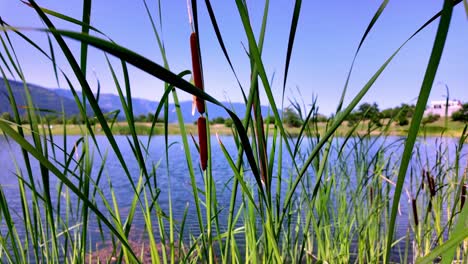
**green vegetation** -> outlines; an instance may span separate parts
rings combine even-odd
[[[426,132],[446,134],[450,128],[440,120],[423,124],[423,114],[435,77],[449,28],[453,7],[461,1],[445,1],[442,10],[420,28],[389,57],[348,104],[344,105],[347,82],[335,114],[328,119],[318,114],[315,102],[305,114],[297,102],[284,109],[275,101],[262,56],[270,2],[266,2],[263,20],[251,19],[245,1],[236,0],[239,15],[245,34],[248,57],[251,80],[244,88],[246,115],[239,117],[227,106],[190,83],[190,71],[172,72],[161,35],[163,18],[146,7],[163,63],[158,64],[109,40],[92,26],[91,1],[84,1],[81,21],[39,6],[32,0],[28,3],[40,17],[53,45],[40,46],[30,39],[28,33],[2,23],[0,38],[3,45],[0,68],[12,112],[10,117],[2,115],[0,127],[6,143],[20,146],[20,156],[13,160],[17,186],[0,186],[0,259],[2,263],[113,263],[351,263],[410,263],[409,251],[417,263],[429,263],[440,257],[443,264],[468,260],[468,206],[464,205],[468,170],[462,150],[468,136],[468,126],[458,122],[452,123],[459,138],[455,144],[437,140],[435,160],[429,159],[423,148],[414,148],[417,138]],[[439,24],[416,105],[381,114],[376,104],[358,104],[405,44],[430,24]],[[66,82],[74,97],[74,105],[80,112],[71,125],[57,125],[64,137],[55,137],[49,122],[58,119],[37,114],[22,68],[10,36],[24,40],[52,61],[54,74],[78,80],[83,96],[79,96],[72,82]],[[229,118],[212,127],[207,120],[208,167],[203,171],[197,162],[199,155],[194,126],[186,124],[181,108],[176,107],[179,148],[183,149],[185,164],[171,162],[170,155],[173,144],[168,140],[172,125],[168,123],[169,97],[178,105],[181,90],[220,107],[229,114]],[[103,52],[119,96],[124,121],[118,123],[117,112],[109,113],[99,105],[86,77],[88,53],[90,46]],[[129,69],[130,65],[164,82],[164,95],[152,115],[135,116],[132,105]],[[171,188],[171,174],[180,168],[184,170],[193,200],[183,211],[183,217],[175,217],[175,200]],[[282,83],[285,89],[302,2],[295,0]],[[410,201],[408,216],[410,224],[405,237],[395,236],[399,207],[406,199]],[[222,174],[231,176],[230,180],[219,184],[211,149],[220,148],[228,168]],[[227,33],[218,27],[216,14],[209,1],[205,1],[208,15],[229,65],[231,61],[222,36]],[[153,137],[138,137],[162,133],[164,140],[162,161],[154,161],[149,150]],[[228,151],[220,137],[215,143],[211,137],[219,127],[230,130],[236,147],[235,152]],[[23,109],[6,76],[9,71],[22,82],[27,107]],[[384,0],[368,25],[354,56],[353,62],[388,2]],[[78,24],[80,32],[58,31],[50,18]],[[266,126],[262,116],[260,93],[265,93],[272,111]],[[59,53],[65,56],[70,76],[60,70],[54,56]],[[388,145],[386,136],[394,129],[403,134],[403,138]],[[115,135],[123,133],[131,150],[123,154],[123,146],[118,144]],[[117,197],[116,184],[127,187],[131,196]],[[21,199],[13,202],[6,194],[6,188],[14,188]],[[75,58],[70,48],[71,39],[79,42],[79,56]],[[70,126],[79,131],[79,137],[69,146]],[[125,177],[117,182],[113,177],[116,162]],[[199,31],[197,7],[192,9],[194,31]],[[91,220],[98,222],[97,239],[89,228]],[[219,203],[220,193],[231,195],[227,205]],[[259,32],[252,30],[251,21],[260,21]],[[196,219],[196,226],[186,226],[186,218]],[[136,218],[144,221],[144,226],[135,226]],[[160,185],[161,177],[166,177],[168,185]],[[127,201],[128,207],[118,205],[121,200]],[[162,196],[166,196],[168,204],[162,204]],[[61,122],[68,123],[63,113]],[[108,165],[111,154],[113,166]],[[102,243],[106,248],[95,247]],[[230,67],[236,77],[235,67]]]
[[[459,121],[467,123],[468,121],[468,103],[466,103],[462,105],[462,109],[452,114],[452,120],[457,121]]]
[[[440,115],[436,115],[430,114],[429,115],[423,118],[422,123],[424,125],[429,123],[433,123],[440,119]]]

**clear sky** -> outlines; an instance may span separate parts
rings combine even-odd
[[[380,3],[380,1],[303,1],[287,86],[286,103],[290,97],[302,100],[306,104],[312,103],[312,96],[317,96],[321,113],[328,114],[335,111],[356,46]],[[356,94],[391,54],[418,28],[441,9],[443,1],[413,1],[399,0],[390,2],[365,43],[357,60],[350,84],[346,103]],[[381,109],[398,105],[403,102],[414,103],[422,82],[438,24],[434,23],[416,37],[402,50],[375,84],[363,101],[378,102]],[[92,3],[91,23],[119,44],[135,51],[162,65],[162,61],[152,29],[142,1],[100,0]],[[468,19],[461,3],[455,8],[445,49],[435,81],[430,100],[442,99],[446,96],[445,85],[449,86],[451,99],[468,100]],[[241,93],[218,44],[203,1],[199,1],[200,37],[203,60],[206,91],[220,100],[241,101]],[[280,98],[289,30],[294,2],[286,0],[271,0],[263,57],[268,76],[275,74],[272,88],[279,103]],[[177,72],[191,68],[189,41],[190,30],[187,13],[186,0],[162,0],[162,33],[171,70]],[[247,86],[250,68],[242,45],[247,43],[244,31],[234,1],[213,0],[212,4],[229,53],[243,85]],[[57,87],[51,63],[22,40],[14,38],[15,47],[28,81],[47,87]],[[11,25],[21,27],[44,27],[32,9],[17,0],[0,0],[0,17]],[[131,69],[132,96],[159,101],[164,87],[160,81],[135,69]],[[102,52],[92,48],[89,54],[88,77],[95,90],[94,69],[102,85],[102,92],[117,93]],[[72,0],[68,1],[37,1],[41,6],[81,19],[81,1]],[[263,1],[248,1],[255,33],[259,31],[263,9]],[[47,50],[48,44],[44,34],[25,29],[25,33]],[[79,27],[53,18],[58,28],[79,31]],[[56,51],[59,64],[69,75],[73,77],[58,47]],[[158,21],[157,1],[148,0],[154,18]],[[68,40],[78,59],[79,47],[77,42]],[[191,95],[180,93],[180,100],[191,100]],[[262,95],[262,104],[267,105],[266,97]]]

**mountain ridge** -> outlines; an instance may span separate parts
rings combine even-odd
[[[76,104],[71,90],[56,88],[48,88],[35,84],[27,83],[34,104],[36,108],[47,109],[53,112],[62,113],[62,106],[67,117],[80,114],[79,110]],[[111,93],[100,93],[98,103],[104,112],[108,112],[116,110],[120,110],[119,118],[124,120],[124,115],[119,96]],[[135,116],[146,115],[150,113],[154,114],[160,102],[141,98],[132,98],[133,111]],[[25,95],[23,83],[15,80],[8,80],[13,91],[18,106],[22,106],[26,105]],[[4,79],[0,78],[0,113],[7,112],[13,113],[8,98],[8,94]],[[192,101],[181,101],[179,104],[185,123],[192,123],[196,121],[199,115],[192,116]],[[222,117],[223,118],[229,118],[228,113],[222,108],[216,105],[208,104],[208,113],[210,118]],[[234,102],[221,102],[232,110],[242,119],[245,114],[245,104]],[[174,103],[169,103],[168,123],[177,122],[177,116]],[[261,110],[264,116],[271,112],[267,106],[261,106]],[[20,114],[23,115],[27,110],[20,108]],[[88,104],[87,108],[89,113],[93,113]],[[163,112],[160,112],[159,118],[163,117]],[[78,94],[81,98],[81,92],[77,91]]]

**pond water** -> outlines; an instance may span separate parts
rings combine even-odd
[[[186,233],[198,234],[199,230],[194,203],[193,193],[187,166],[187,161],[180,136],[168,136],[169,145],[168,158],[169,170],[166,166],[166,152],[164,136],[153,136],[148,148],[147,169],[156,171],[156,182],[160,193],[158,199],[159,204],[164,212],[168,213],[168,190],[171,190],[174,218],[181,222],[186,206],[188,206],[188,215],[186,225]],[[97,136],[97,141],[101,154],[94,147],[92,174],[95,178],[100,169],[104,156],[106,156],[104,170],[99,185],[103,195],[110,203],[111,197],[109,183],[111,183],[122,217],[126,216],[131,205],[134,192],[128,178],[107,139],[102,136]],[[17,170],[21,170],[23,174],[27,176],[22,156],[21,149],[13,142],[0,137],[0,182],[11,210],[18,212],[11,216],[21,222],[21,206],[18,185]],[[403,147],[403,138],[397,137],[386,138],[372,138],[364,140],[352,139],[346,144],[342,157],[346,157],[349,167],[353,168],[354,161],[365,159],[367,154],[370,163],[376,152],[384,147],[386,158],[396,164],[390,170],[398,167]],[[422,164],[433,166],[440,160],[454,162],[458,140],[453,138],[425,138],[418,141],[413,158],[412,165],[408,173],[420,173]],[[221,223],[227,223],[227,211],[231,197],[233,173],[217,141],[216,137],[212,137],[212,172],[215,183],[219,208],[223,209],[220,214]],[[130,176],[135,182],[139,179],[139,167],[126,136],[115,136],[116,140],[130,172]],[[406,235],[410,224],[408,213],[410,206],[404,192],[400,204],[401,214],[398,218],[396,237],[402,237]],[[76,136],[68,136],[65,144],[63,136],[55,136],[54,141],[57,146],[66,149],[69,154],[80,137]],[[198,154],[194,144],[190,142],[191,150],[197,183],[201,189],[204,185],[202,175],[198,165]],[[282,169],[282,177],[289,177],[294,171],[292,159],[284,150]],[[233,137],[223,135],[220,139],[235,161],[237,150]],[[137,237],[144,231],[144,220],[142,214],[136,214],[134,221],[132,234]],[[339,138],[334,141],[330,159],[330,164],[339,163],[338,153],[343,140]],[[64,163],[65,157],[57,147],[54,153],[49,149],[50,160],[56,159],[55,164]],[[65,199],[64,192],[59,198],[55,190],[58,183],[57,178],[51,175],[51,183],[54,203],[59,199]],[[39,164],[33,161],[32,168],[35,181],[39,187],[41,179]],[[306,155],[311,149],[306,147],[316,142],[311,139],[304,139],[303,145],[298,156]],[[97,222],[91,220],[89,229],[93,236],[99,237]],[[461,151],[461,171],[466,164],[467,147]],[[253,177],[247,172],[246,177],[248,182],[254,184]],[[142,136],[138,138],[146,145],[149,137]],[[103,206],[102,199],[98,197],[97,202],[99,207]],[[302,164],[302,160],[298,157],[295,162]],[[77,180],[70,176],[71,180],[77,185]],[[271,146],[272,138],[267,142]],[[274,168],[276,174],[278,163]],[[409,185],[410,177],[406,177]],[[5,228],[2,221],[1,229]],[[351,184],[357,183],[351,180]]]

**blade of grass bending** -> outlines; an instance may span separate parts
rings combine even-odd
[[[143,156],[138,139],[135,127],[133,112],[131,107],[133,106],[127,104],[131,99],[131,94],[128,94],[130,87],[128,73],[127,69],[124,62],[122,60],[122,68],[124,75],[125,82],[125,86],[127,91],[127,103],[123,94],[121,86],[118,80],[113,67],[109,60],[107,55],[105,55],[106,60],[116,87],[118,94],[129,128],[134,144],[135,150],[135,155],[140,168],[141,169],[147,181],[148,179],[148,173],[145,165]]]
[[[25,150],[34,157],[45,167],[54,174],[90,208],[113,233],[129,251],[134,259],[134,261],[139,262],[137,258],[134,254],[125,238],[109,221],[104,215],[91,201],[87,199],[79,189],[48,160],[30,143],[10,126],[6,121],[0,120],[0,130],[1,130],[10,137]]]
[[[52,33],[61,48],[78,80],[82,88],[83,94],[87,96],[88,101],[101,125],[102,129],[104,132],[126,174],[129,181],[131,185],[133,190],[136,191],[136,187],[134,182],[130,175],[130,172],[124,160],[122,153],[118,147],[112,132],[108,125],[106,120],[102,113],[100,108],[95,99],[90,87],[86,80],[86,78],[81,70],[69,48],[59,33],[55,31],[55,27],[46,15],[42,11],[39,7],[34,0],[29,0],[33,7]]]
[[[154,132],[155,126],[160,113],[170,93],[174,88],[174,86],[173,85],[169,85],[167,90],[166,88],[162,96],[159,101],[159,103],[156,110],[154,115],[154,119],[152,122],[150,130],[149,135],[152,135]],[[177,75],[178,77],[182,78],[187,75],[191,74],[192,73],[188,70],[184,70],[186,71],[183,71]],[[148,149],[151,141],[151,137],[149,137],[149,138],[146,145],[146,149]]]
[[[249,46],[251,47],[250,52],[251,52],[250,56],[254,59],[255,63],[255,67],[257,67],[258,73],[262,81],[263,87],[275,117],[278,122],[278,126],[280,130],[282,137],[287,138],[287,134],[281,121],[280,117],[273,95],[267,78],[266,73],[261,57],[261,53],[259,49],[256,44],[256,42],[249,19],[246,8],[241,0],[236,0],[236,4],[243,23],[245,32],[249,42]],[[290,145],[287,139],[284,142],[289,153],[292,153]],[[298,170],[295,160],[293,160],[293,165],[296,170]]]
[[[3,38],[3,37],[0,36],[0,41],[2,42],[2,46],[4,47],[7,57],[12,65],[11,65],[16,73],[17,73],[20,78],[21,76],[21,71],[18,67],[14,61],[15,61],[12,57],[12,56]],[[12,46],[12,45],[10,41],[6,31],[5,30],[5,35],[10,45],[11,48]],[[6,62],[4,63],[7,65],[8,65]],[[13,73],[12,76],[14,76]]]
[[[464,206],[462,212],[459,214],[457,223],[454,228],[450,235],[449,240],[454,239],[456,239],[456,234],[461,234],[464,230],[468,230],[468,206]],[[461,240],[457,245],[456,243],[450,247],[448,247],[443,251],[442,258],[442,264],[451,264],[454,259],[456,252],[457,248],[464,239],[463,237]],[[466,233],[465,237],[468,237],[468,233]],[[444,244],[448,243],[450,241],[446,241]],[[434,258],[437,256],[436,254]]]
[[[417,259],[416,262],[418,264],[422,264],[433,263],[433,260],[446,251],[458,246],[461,243],[468,237],[468,228],[464,228],[460,233],[452,233],[454,234],[451,238],[441,245],[433,249],[432,249],[430,253],[424,257]]]
[[[44,152],[46,156],[48,155],[47,150],[47,145],[42,146],[41,139],[39,136],[39,127],[38,123],[39,119],[35,112],[30,109],[34,109],[34,106],[31,95],[22,70],[20,63],[16,54],[15,49],[11,41],[7,32],[5,32],[5,35],[11,50],[12,55],[11,55],[2,38],[1,39],[2,43],[11,63],[22,81],[28,108],[27,113],[31,130],[33,132],[32,135],[35,146],[39,152]],[[47,220],[51,223],[55,223],[52,204],[50,190],[50,178],[49,171],[40,163],[40,173],[46,200],[45,203],[45,211]],[[50,227],[53,239],[53,244],[52,251],[53,256],[58,256],[57,244],[56,235],[56,229],[54,224],[49,226]]]
[[[91,8],[91,0],[84,0],[83,3],[83,11],[82,16],[83,24],[81,28],[81,33],[86,35],[89,34],[89,28]],[[81,42],[80,45],[80,67],[85,80],[86,80],[87,74],[87,63],[88,45],[85,43]],[[82,99],[83,105],[87,106],[86,100],[87,97],[85,93],[82,93]],[[83,108],[85,114],[83,118],[85,119],[87,115],[87,107]],[[97,104],[97,99],[96,102]]]
[[[230,201],[228,221],[228,233],[226,241],[226,246],[224,255],[225,255],[227,260],[230,245],[233,227],[235,221],[234,216],[234,212],[236,203],[237,191],[239,182],[234,176],[233,190]],[[236,165],[237,170],[240,172],[242,168],[243,158],[242,160],[243,153],[243,149],[242,145],[238,142],[236,134],[234,129],[232,129],[237,148],[238,149]],[[251,109],[253,101],[255,89],[249,89],[249,96],[246,105],[246,109]],[[251,111],[246,111],[243,120],[243,126],[248,128],[251,118]],[[264,194],[260,191],[261,195]],[[264,196],[261,197],[264,198]]]
[[[83,17],[83,21],[74,18],[58,12],[42,7],[39,8],[45,13],[49,15],[53,16],[57,18],[77,25],[82,27],[86,26],[90,30],[94,31],[104,36],[107,36],[103,32],[96,28],[90,25],[88,20],[88,24],[87,25],[84,21],[84,15]],[[27,5],[31,7],[32,7],[29,3],[25,1],[20,1]],[[90,9],[91,5],[90,3],[89,7]]]
[[[390,259],[390,251],[392,243],[395,226],[398,207],[408,166],[411,159],[412,152],[420,126],[422,118],[430,93],[433,83],[440,61],[446,40],[452,15],[453,7],[450,0],[446,0],[444,3],[439,24],[435,38],[434,43],[429,61],[421,88],[413,117],[411,123],[404,149],[398,175],[396,188],[395,189],[387,240],[387,247],[388,249],[385,258],[385,263],[389,263]]]
[[[467,17],[468,19],[468,1],[467,0],[463,0],[463,2],[465,10]]]
[[[134,121],[134,117],[131,102],[130,84],[128,72],[125,61],[122,61],[122,68],[124,76],[124,80],[126,89],[127,101],[126,101],[122,91],[121,87],[111,63],[106,54],[105,57],[109,67],[117,89],[118,93],[130,131],[133,142],[128,138],[127,138],[130,146],[140,168],[140,171],[145,179],[146,183],[150,181],[148,172],[147,171],[142,151],[140,145],[135,127]],[[127,237],[129,233],[135,212],[137,200],[134,199],[130,208],[129,213],[124,225],[124,232]],[[149,188],[151,194],[151,198],[155,196],[153,188]],[[123,256],[121,252],[120,258]]]
[[[286,58],[284,75],[283,86],[283,93],[282,97],[284,97],[284,95],[286,87],[287,79],[289,68],[292,51],[294,43],[297,26],[300,14],[301,7],[302,3],[302,0],[296,0],[295,2],[293,15],[291,23],[288,45]]]
[[[9,248],[5,252],[9,257],[10,252],[7,251],[12,250],[15,257],[16,261],[25,261],[25,259],[22,259],[20,254],[23,250],[21,246],[22,244],[18,234],[15,226],[15,222],[11,216],[7,200],[4,194],[3,187],[4,186],[0,185],[0,210],[1,214],[2,226],[4,223],[7,227],[8,232],[11,237],[11,241],[8,247],[2,245],[3,248]],[[2,244],[8,241],[7,236],[2,236],[2,240],[0,243]]]
[[[51,35],[47,34],[48,43],[49,45],[50,55],[53,66],[54,73],[57,85],[57,88],[60,88],[59,75],[58,76],[57,66],[55,58],[55,54],[50,36]]]
[[[344,88],[337,108],[337,112],[341,111],[342,106],[344,101],[344,99],[347,89],[352,72],[355,62],[355,61],[364,42],[370,32],[378,19],[384,10],[388,3],[388,0],[384,0],[379,7],[377,11],[374,15],[365,32],[361,39],[357,49],[356,50],[349,70],[348,73]]]
[[[235,177],[235,178],[240,184],[243,190],[244,194],[246,194],[248,198],[254,207],[258,214],[260,211],[256,204],[254,199],[246,183],[243,178],[240,174],[238,169],[225,147],[224,145],[218,136],[217,135],[218,142],[225,157],[234,173]]]
[[[42,31],[49,31],[80,41],[84,41],[93,46],[109,53],[117,57],[126,61],[137,68],[172,85],[177,88],[217,105],[221,107],[229,114],[233,121],[234,125],[239,132],[239,134],[241,141],[244,146],[246,155],[250,165],[252,172],[256,178],[259,178],[258,168],[255,164],[255,160],[253,154],[246,132],[239,118],[229,109],[216,99],[175,74],[146,58],[131,51],[116,44],[93,36],[85,35],[76,32],[50,29],[38,29]]]
[[[288,194],[284,204],[287,206],[292,198],[294,191],[297,187],[301,179],[314,158],[319,152],[323,146],[334,133],[341,124],[345,119],[357,105],[380,75],[386,68],[388,65],[404,46],[413,38],[434,21],[442,14],[439,12],[427,21],[418,29],[395,51],[384,63],[359,92],[345,109],[337,114],[331,124],[329,129],[311,152],[308,158],[305,162],[295,181],[293,182],[291,190]],[[459,4],[462,0],[458,0],[452,3],[453,6]],[[283,210],[287,210],[286,206]]]
[[[185,154],[187,158],[187,164],[190,175],[193,190],[199,225],[202,234],[205,234],[202,222],[201,211],[199,203],[198,193],[196,193],[196,188],[195,177],[189,149],[183,116],[181,111],[177,94],[172,85],[167,82],[164,83],[165,91],[172,91],[173,98],[176,108],[176,112],[182,137]],[[171,183],[169,167],[169,155],[168,130],[169,102],[166,98],[162,103],[164,103],[164,134],[166,147],[165,151],[167,175],[168,175],[169,188],[168,192],[170,221],[169,225],[170,231],[169,237],[170,247],[171,263],[173,263],[175,259],[174,240],[174,230],[171,189],[170,188]],[[143,0],[147,14],[150,20],[164,64],[165,70],[170,70],[165,50],[164,44],[157,30],[152,16],[147,4],[146,0]],[[161,5],[159,0],[158,2],[159,20],[161,32],[162,34],[162,26]],[[206,248],[204,239],[202,239],[204,249]],[[165,251],[163,251],[163,258],[166,259]]]
[[[72,84],[69,78],[64,73],[63,75],[71,91],[76,104],[82,116],[86,116],[85,110],[83,109],[87,106],[85,106],[80,99],[76,90]],[[100,153],[101,153],[100,148],[98,143],[94,132],[88,118],[83,119],[87,128],[87,132],[91,137],[95,144],[96,148],[96,150]]]
[[[29,233],[32,238],[32,242],[34,246],[34,255],[36,262],[39,262],[39,255],[36,249],[38,248],[38,240],[37,235],[38,233],[37,226],[32,224],[28,207],[24,205],[26,202],[26,196],[24,192],[24,185],[20,184],[20,191],[22,199],[23,211],[23,215],[26,220],[27,224],[27,229],[29,228]],[[4,82],[8,92],[10,105],[14,115],[14,119],[17,124],[21,124],[21,119],[13,92],[9,82],[2,67],[0,67]],[[30,158],[27,152],[24,148],[21,148],[22,155],[24,160],[28,177],[30,182],[34,182]],[[22,125],[18,125],[17,129],[19,136],[23,138],[25,137]],[[37,196],[33,194],[31,198],[33,206],[38,204]],[[32,187],[33,193],[37,193],[36,187],[33,183]],[[33,213],[34,223],[36,223],[36,215],[37,214]]]
[[[91,0],[84,0],[83,2],[82,25],[82,31],[81,29],[82,34],[89,34],[90,26],[89,28],[91,16]],[[80,65],[84,76],[86,77],[87,69],[88,46],[87,44],[82,42],[81,45],[81,58]]]
[[[211,5],[210,0],[205,0],[205,4],[214,30],[219,44],[230,67],[233,73],[240,88],[245,102],[247,102],[247,98],[245,94],[244,90],[239,80],[236,72],[231,61],[224,43],[215,15],[213,9]]]

